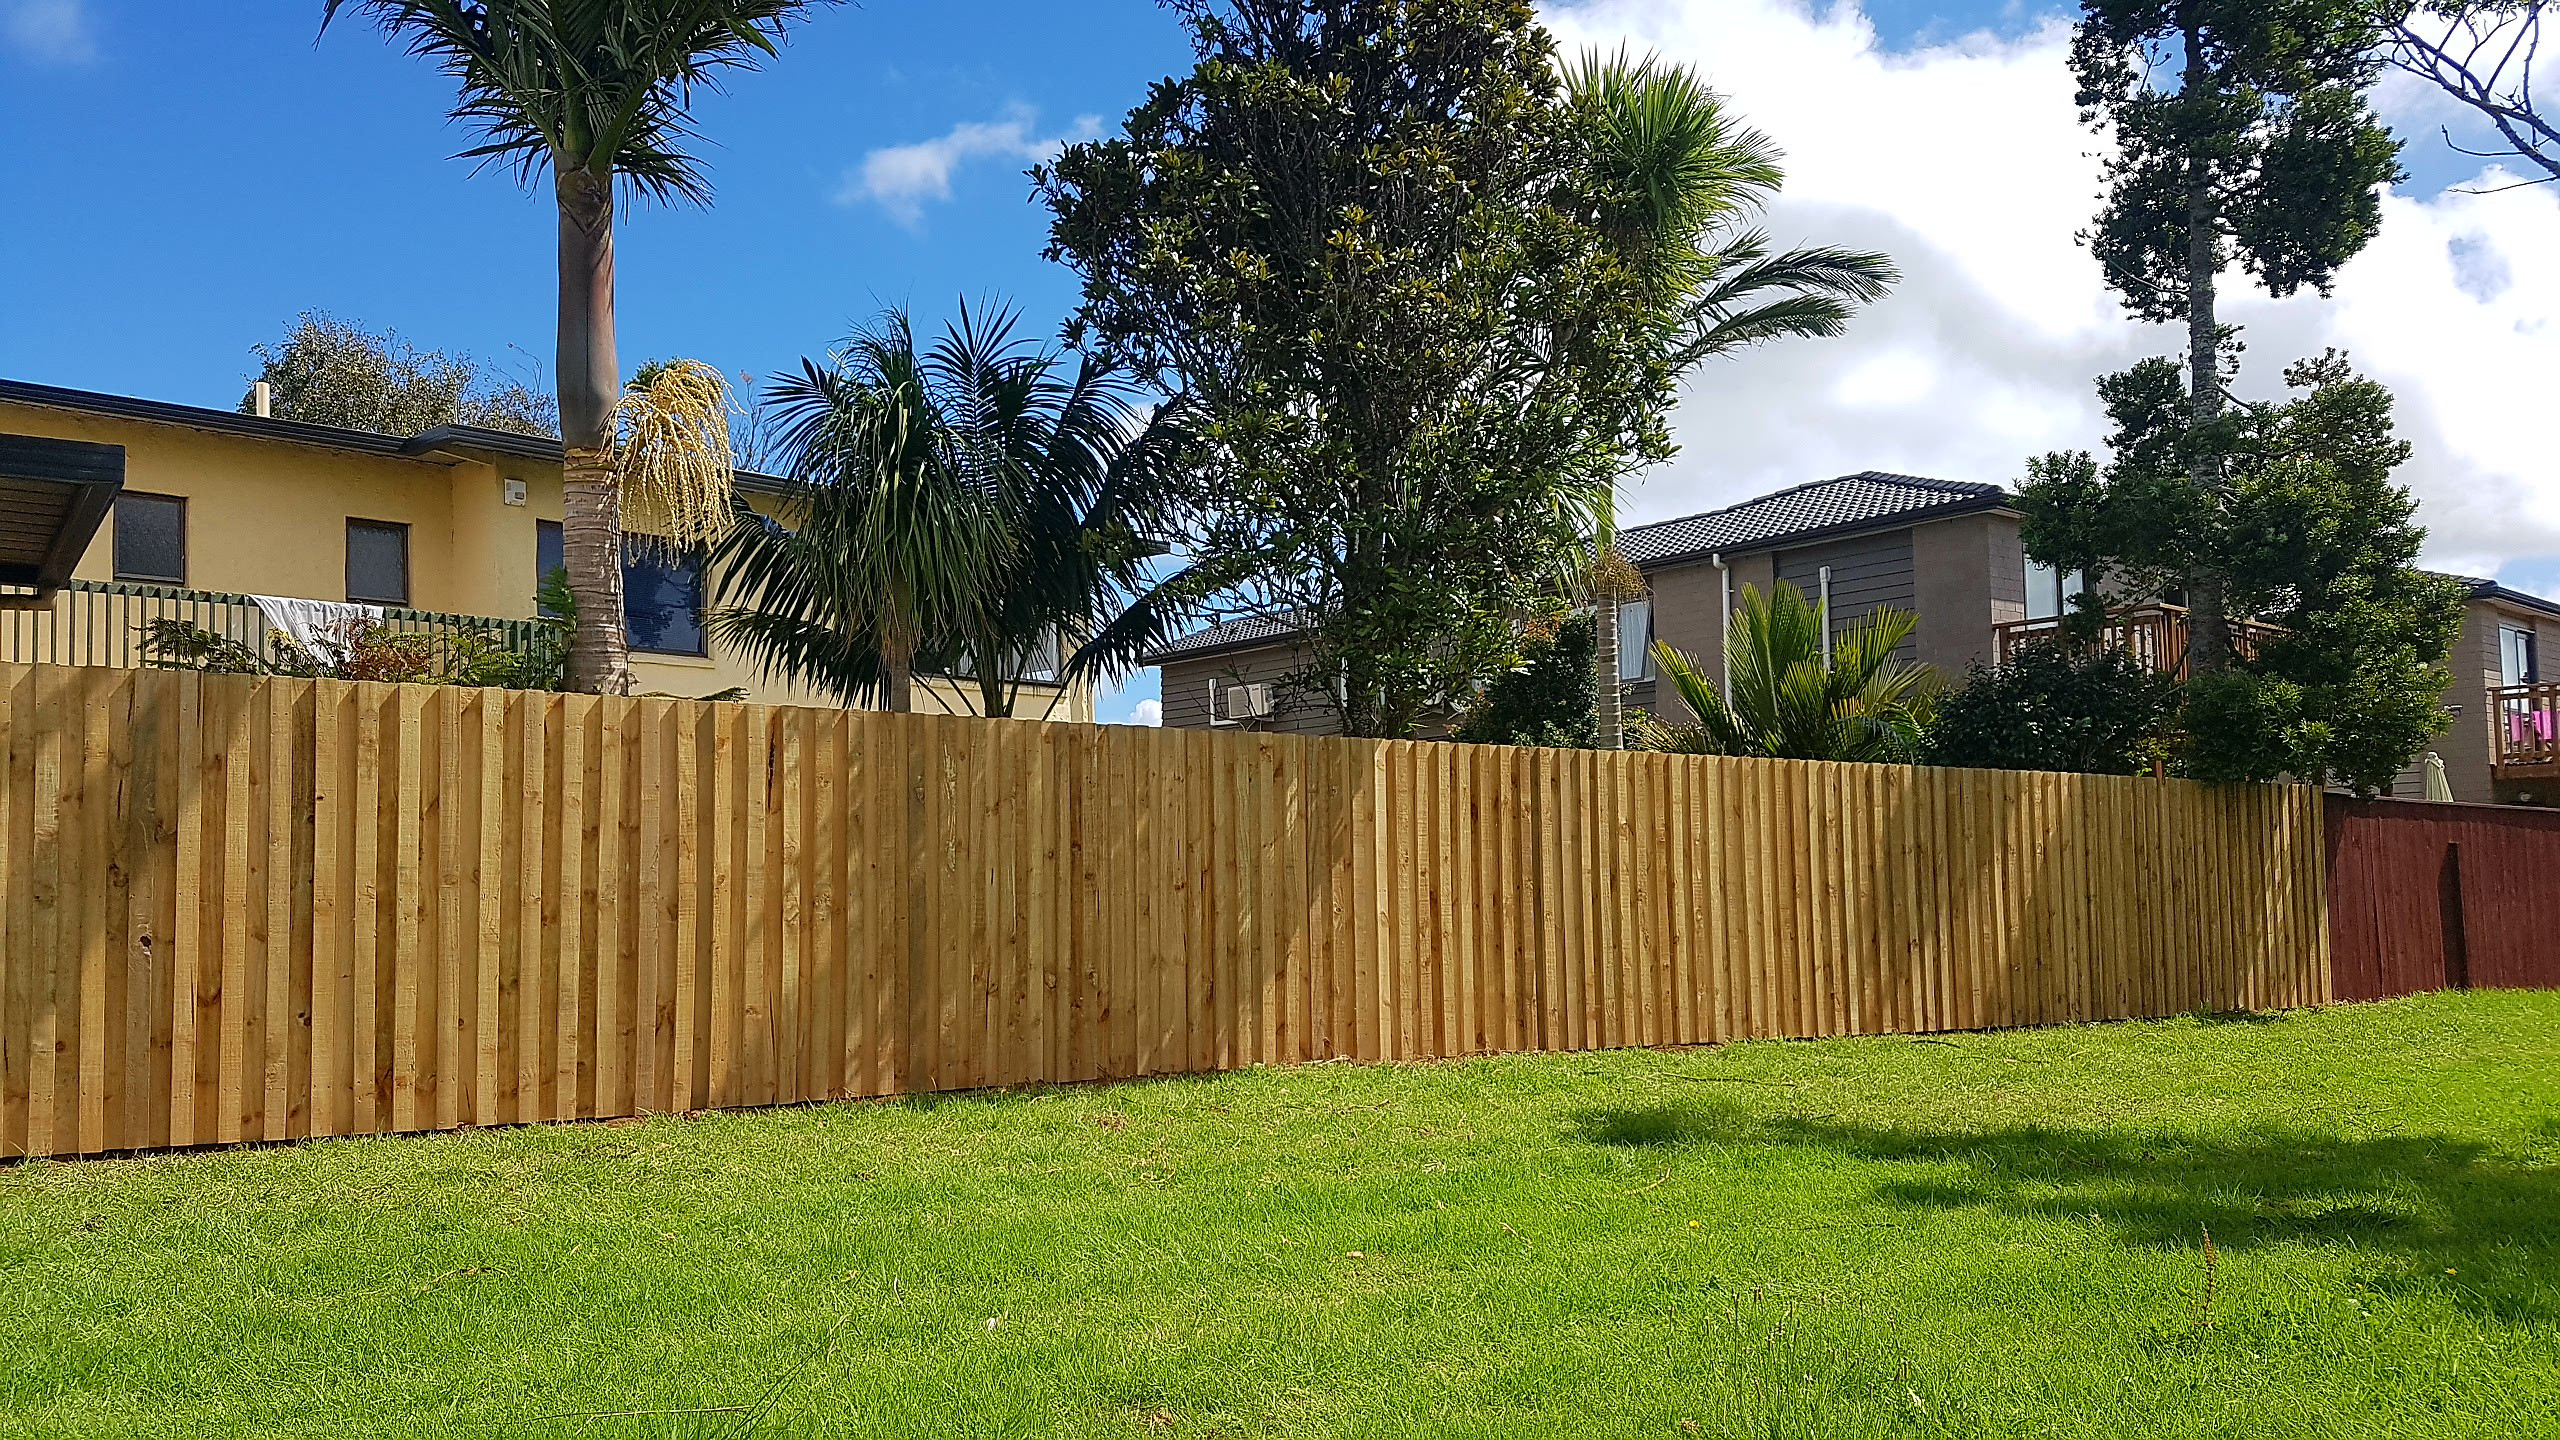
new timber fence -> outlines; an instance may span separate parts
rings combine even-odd
[[[0,1155],[52,1155],[587,1117],[1295,1062],[1986,1027],[2318,1003],[2329,998],[2319,798],[2310,789],[2209,789],[2176,782],[1117,728],[104,669],[0,665]]]

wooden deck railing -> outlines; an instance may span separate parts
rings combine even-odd
[[[2185,607],[2156,603],[2111,611],[2100,637],[2102,647],[2125,649],[2148,668],[2185,678],[2190,615]],[[1995,627],[1995,655],[2005,664],[2028,644],[2060,636],[2064,621],[2057,617],[2016,622]],[[2242,619],[2231,623],[2233,649],[2242,656],[2253,655],[2261,644],[2282,632],[2279,627]]]
[[[2501,768],[2560,766],[2560,683],[2545,682],[2492,689],[2490,693],[2490,714],[2494,729],[2495,765]]]

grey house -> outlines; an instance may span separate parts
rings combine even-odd
[[[1788,488],[1723,509],[1630,528],[1621,533],[1621,551],[1646,575],[1650,596],[1622,607],[1621,664],[1631,704],[1687,719],[1666,685],[1657,695],[1648,648],[1658,638],[1695,657],[1708,675],[1721,674],[1727,620],[1745,584],[1767,590],[1775,580],[1792,581],[1811,596],[1828,596],[1833,625],[1851,624],[1882,605],[1911,610],[1920,618],[1909,652],[1958,678],[1971,663],[1993,659],[2008,628],[2051,619],[2061,611],[2059,577],[2025,562],[2010,494],[2004,488],[1872,471]],[[1163,724],[1196,728],[1232,726],[1297,733],[1332,733],[1339,723],[1324,696],[1286,692],[1278,680],[1306,663],[1286,622],[1250,618],[1198,631],[1148,657],[1162,672]]]

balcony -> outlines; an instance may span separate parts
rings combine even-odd
[[[2187,676],[2188,612],[2184,607],[2155,603],[2110,611],[2100,637],[2100,647],[2125,649],[2147,667],[2183,679]],[[2063,621],[2057,617],[2012,623],[1995,627],[1995,655],[1998,663],[2007,663],[2026,645],[2060,637]],[[2244,620],[2231,622],[2233,646],[2241,657],[2253,656],[2263,643],[2282,632],[2280,627]]]
[[[2488,694],[2493,730],[2493,762],[2495,777],[2506,780],[2560,777],[2560,683],[2541,682],[2491,689]]]
[[[144,669],[167,663],[148,654],[144,636],[155,621],[183,621],[263,659],[274,659],[279,648],[271,642],[269,622],[253,596],[136,584],[70,580],[47,609],[0,611],[0,662]],[[545,639],[539,622],[384,607],[379,624],[391,636],[426,636],[426,661],[452,657],[458,640],[524,655],[534,655]]]

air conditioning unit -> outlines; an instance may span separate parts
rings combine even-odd
[[[1273,713],[1273,693],[1270,684],[1258,683],[1227,687],[1225,694],[1225,706],[1227,718],[1238,721],[1268,719]]]

